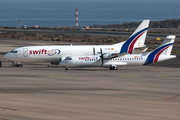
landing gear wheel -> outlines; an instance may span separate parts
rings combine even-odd
[[[115,66],[114,70],[118,70],[117,66]]]
[[[118,69],[117,66],[110,66],[109,70],[117,70]]]
[[[21,67],[24,65],[20,64],[17,66]]]
[[[68,67],[65,67],[65,70],[68,70]]]

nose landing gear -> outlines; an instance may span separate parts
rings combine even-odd
[[[13,67],[23,67],[23,65],[21,63],[17,62],[12,62],[14,63],[10,66]]]
[[[65,67],[65,70],[68,70],[68,67]]]

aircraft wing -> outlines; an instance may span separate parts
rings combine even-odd
[[[104,58],[107,59],[105,58],[109,59],[118,57],[126,55],[128,53],[104,53],[100,55],[101,58],[103,55],[103,59]]]
[[[110,57],[113,58],[120,57],[126,55],[126,53],[112,53]]]
[[[104,67],[109,66],[107,67],[112,66],[124,66],[128,64],[125,62],[107,62],[103,64]]]

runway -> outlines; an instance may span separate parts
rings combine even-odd
[[[179,120],[180,116],[179,112],[180,110],[180,78],[180,68],[174,66],[179,66],[179,57],[172,62],[164,63],[157,68],[154,66],[133,66],[122,67],[117,70],[113,70],[111,71],[105,68],[96,67],[88,68],[72,68],[67,71],[62,68],[51,65],[47,68],[47,64],[24,64],[22,68],[15,68],[9,67],[11,63],[3,58],[4,53],[20,45],[28,44],[28,43],[19,41],[13,42],[16,40],[1,40],[0,51],[0,59],[4,65],[0,70],[0,120],[74,120],[123,120],[121,119],[130,120],[138,120],[142,119],[149,120]],[[50,44],[50,42],[46,43],[40,41],[36,41],[30,44]],[[168,63],[174,65],[168,67],[164,66]]]

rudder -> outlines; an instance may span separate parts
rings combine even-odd
[[[145,40],[147,33],[148,28],[150,20],[143,20],[143,21],[133,33],[123,45],[121,49],[120,53],[129,53],[131,54],[134,48],[137,47],[143,47],[144,45]]]
[[[146,65],[152,63],[158,62],[160,55],[166,56],[167,58],[165,59],[169,59],[173,57],[170,57],[171,55],[170,56],[172,49],[175,39],[175,35],[169,35],[171,36],[167,36],[164,40],[162,44],[157,48],[148,54],[148,56],[144,65]],[[162,61],[161,59],[160,61]]]

